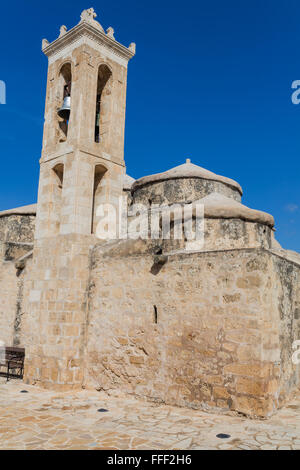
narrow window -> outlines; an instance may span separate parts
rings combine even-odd
[[[152,306],[154,307],[153,320],[156,325],[158,322],[158,316],[157,307],[156,305]]]
[[[103,142],[108,131],[108,124],[110,120],[110,111],[111,79],[112,74],[110,70],[105,64],[99,65],[97,86],[96,101],[95,133],[94,138],[96,143]]]

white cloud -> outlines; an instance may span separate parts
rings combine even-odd
[[[292,213],[296,212],[299,208],[300,207],[296,204],[291,203],[285,206],[285,210]]]

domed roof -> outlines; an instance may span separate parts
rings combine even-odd
[[[143,177],[135,181],[132,188],[134,190],[149,183],[152,183],[171,179],[190,178],[198,178],[220,182],[238,190],[242,196],[242,189],[240,185],[235,181],[229,178],[218,175],[197,165],[191,163],[188,158],[185,163],[181,165],[175,167],[167,171],[160,173]]]
[[[265,212],[248,208],[248,207],[237,201],[232,198],[224,196],[224,195],[214,192],[195,202],[192,204],[200,203],[204,205],[204,213],[205,217],[218,218],[239,218],[246,221],[255,222],[270,226],[272,228],[274,225],[274,220],[273,216]]]

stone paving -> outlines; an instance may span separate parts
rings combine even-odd
[[[26,385],[20,381],[13,380],[7,383],[0,379],[0,449],[78,449],[87,450],[148,449],[153,450],[190,449],[231,449],[238,450],[263,449],[267,450],[276,449],[283,450],[300,449],[300,394],[269,420],[251,420],[240,416],[211,414],[201,411],[155,404],[129,397],[115,397],[106,395],[102,392],[88,391],[58,393]],[[220,439],[215,436],[220,433],[230,434],[230,438]],[[29,393],[22,393],[25,389]]]

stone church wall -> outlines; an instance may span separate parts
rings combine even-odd
[[[92,246],[89,239],[74,237],[73,244],[66,243],[65,237],[36,244],[34,259],[25,255],[26,261],[21,270],[16,268],[15,259],[2,260],[0,267],[0,309],[1,339],[8,345],[19,345],[26,348],[26,380],[31,383],[42,382],[45,387],[64,389],[84,386],[107,390],[119,390],[156,401],[197,408],[234,410],[253,416],[269,416],[300,383],[300,368],[292,363],[292,342],[300,338],[300,310],[299,265],[269,251],[270,228],[264,231],[262,225],[239,221],[207,219],[205,240],[211,239],[206,247],[218,246],[218,240],[223,240],[218,250],[189,253],[179,244],[176,252],[174,242],[166,240],[162,245],[163,254],[167,253],[167,263],[159,265],[155,253],[156,241],[130,240]],[[25,246],[28,239],[26,235],[15,240],[24,240]],[[248,243],[250,248],[241,248]]]
[[[30,269],[31,260],[27,260],[25,269],[21,270],[16,269],[14,261],[5,261],[0,264],[0,290],[1,294],[0,301],[0,341],[4,342],[6,346],[17,346],[21,345],[20,337],[22,329],[22,307],[24,304],[24,281]]]
[[[1,294],[0,303],[0,341],[3,341],[6,345],[11,346],[13,343],[14,324],[16,313],[16,305],[18,289],[18,279],[16,276],[16,270],[13,262],[2,262],[0,265],[0,290]]]
[[[265,250],[247,249],[188,254],[184,253],[169,256],[168,261],[159,271],[153,268],[153,257],[149,245],[131,241],[105,248],[99,247],[94,250],[90,289],[86,362],[86,382],[88,386],[106,390],[116,389],[170,404],[199,408],[221,408],[235,410],[253,416],[266,416],[271,414],[285,396],[291,379],[296,383],[295,366],[291,366],[283,373],[287,363],[291,363],[291,338],[284,329],[288,319],[284,319],[279,329],[279,304],[272,288],[282,283],[281,290],[286,291],[286,279],[279,279],[279,273],[274,271],[274,255]],[[280,341],[286,344],[286,358],[280,363]],[[296,277],[299,272],[299,267],[294,266]]]
[[[300,340],[300,266],[279,256],[272,256],[274,277],[272,285],[272,295],[275,299],[276,305],[276,315],[273,315],[272,321],[278,325],[279,333],[279,344],[281,373],[280,378],[280,390],[279,397],[282,402],[290,393],[294,388],[300,384],[300,366],[294,365],[291,359],[291,355],[295,351],[292,346],[294,341]]]
[[[32,250],[35,224],[35,216],[31,215],[23,215],[12,214],[0,217],[0,290],[1,294],[0,299],[0,340],[9,346],[13,345],[18,345],[19,341],[20,323],[20,310],[23,299],[23,284],[25,271],[18,271],[15,266],[15,260],[27,254]]]

